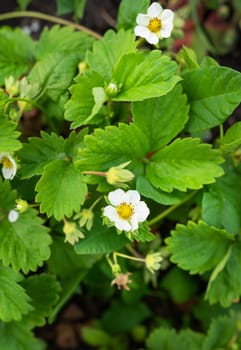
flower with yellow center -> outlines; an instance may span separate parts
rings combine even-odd
[[[104,209],[103,215],[109,219],[115,226],[119,230],[128,232],[137,230],[140,223],[145,221],[148,216],[150,211],[145,202],[140,200],[140,194],[135,190],[129,190],[125,193],[122,189],[118,189],[113,191],[108,194],[108,198],[110,205],[106,206]]]
[[[137,25],[134,30],[136,35],[144,38],[151,44],[157,44],[160,39],[170,37],[173,27],[173,23],[174,15],[173,11],[167,9],[163,10],[162,6],[157,2],[153,2],[147,11],[147,14],[138,14],[136,19]]]
[[[17,168],[15,160],[7,153],[3,152],[1,153],[0,154],[0,162],[2,165],[2,173],[4,178],[12,180],[16,174]]]

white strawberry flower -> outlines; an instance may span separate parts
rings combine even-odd
[[[108,194],[108,199],[111,204],[104,208],[103,215],[109,219],[110,221],[114,223],[115,227],[119,230],[128,232],[137,230],[140,223],[146,220],[150,212],[145,202],[140,200],[140,195],[138,191],[134,190],[129,190],[125,193],[122,189],[118,189],[113,191]]]
[[[8,153],[4,152],[0,153],[0,162],[2,165],[2,174],[5,179],[9,179],[12,180],[16,174],[17,170],[17,166],[15,161]]]
[[[136,35],[145,38],[148,43],[153,44],[157,44],[160,39],[170,37],[173,28],[173,24],[174,14],[172,10],[166,9],[163,10],[162,6],[158,2],[153,2],[147,11],[147,14],[138,14],[136,19],[137,25],[134,30]]]

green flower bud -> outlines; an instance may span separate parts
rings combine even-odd
[[[129,161],[115,167],[111,167],[107,172],[106,175],[106,179],[109,184],[117,186],[121,186],[121,184],[131,181],[134,177],[134,174],[130,171],[124,168],[129,165],[130,161]]]

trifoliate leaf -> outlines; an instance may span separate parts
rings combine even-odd
[[[100,220],[95,220],[94,224],[90,232],[86,233],[86,237],[82,240],[75,244],[74,248],[77,254],[107,254],[120,249],[127,243],[128,243],[128,239],[122,234],[118,235],[115,228],[109,228],[101,224]]]
[[[241,226],[241,200],[240,195],[241,189],[240,176],[234,172],[227,169],[225,175],[220,178],[213,184],[209,186],[207,191],[204,192],[202,203],[202,219],[210,225],[222,228],[224,228],[228,231],[233,234],[237,234],[240,230]]]
[[[203,273],[215,267],[226,254],[233,239],[232,235],[226,231],[209,226],[201,221],[198,223],[189,222],[187,226],[179,224],[175,227],[177,228],[171,232],[171,237],[166,238],[166,242],[168,246],[168,251],[172,254],[171,261],[175,263],[184,270],[189,270],[191,274],[199,273]]]
[[[120,30],[117,34],[112,30],[108,30],[105,34],[102,40],[97,42],[93,46],[93,52],[88,52],[86,60],[91,69],[96,72],[101,76],[109,83],[112,77],[112,73],[114,69],[123,56],[129,53],[137,51],[136,50],[135,34],[129,31]]]
[[[231,305],[233,301],[234,301],[240,298],[241,294],[240,268],[241,264],[241,243],[235,243],[230,246],[230,250],[224,265],[216,274],[215,278],[211,278],[207,289],[205,297],[211,304],[219,302],[223,307],[227,307]],[[217,251],[214,252],[217,254]]]
[[[182,200],[187,194],[182,192],[176,191],[175,190],[170,193],[162,191],[152,186],[150,182],[143,176],[139,176],[137,179],[136,186],[137,191],[144,196],[151,199],[160,204],[167,205],[173,205],[178,203],[182,201]]]
[[[93,109],[95,105],[95,100],[93,92],[93,89],[97,87],[101,88],[104,84],[103,78],[94,72],[86,72],[84,76],[79,76],[76,80],[77,84],[75,84],[70,87],[70,91],[72,95],[70,99],[65,106],[65,119],[71,121],[72,121],[71,127],[76,128],[83,125],[90,124],[95,124],[98,119],[95,119],[99,116],[94,117],[100,109],[94,110]],[[100,116],[99,118],[104,118]]]
[[[37,193],[36,199],[40,204],[40,209],[41,213],[46,213],[48,217],[53,215],[57,220],[61,220],[64,217],[70,217],[74,212],[79,210],[85,199],[87,192],[87,186],[83,181],[83,177],[79,171],[75,168],[73,164],[64,160],[59,159],[51,162],[44,168],[43,174],[36,186]]]
[[[183,129],[188,117],[188,107],[186,102],[186,98],[182,93],[180,84],[167,94],[168,95],[133,103],[132,108],[135,124],[148,136],[150,144],[150,149],[154,151],[166,145]]]
[[[20,132],[16,131],[16,124],[10,121],[3,117],[0,117],[0,152],[5,152],[10,153],[16,151],[21,148],[21,143],[18,139]]]
[[[41,34],[40,38],[36,44],[35,53],[38,60],[42,59],[53,53],[59,52],[64,55],[68,55],[72,53],[77,53],[79,61],[83,60],[87,49],[91,48],[94,39],[90,36],[83,32],[79,31],[75,31],[70,27],[62,27],[55,25],[50,29],[45,27]],[[70,4],[69,0],[66,1]]]
[[[173,329],[162,328],[158,328],[153,331],[148,338],[146,343],[148,350],[158,350],[162,349],[175,350],[184,350],[188,349],[193,350],[198,350],[202,349],[202,345],[204,340],[204,335],[193,331],[189,329],[181,330],[179,334]]]
[[[44,261],[48,259],[50,255],[49,245],[51,244],[51,239],[48,233],[47,227],[43,226],[43,220],[37,216],[37,210],[28,207],[28,210],[20,214],[18,220],[11,224],[8,220],[4,220],[1,224],[0,231],[0,239],[1,243],[0,248],[0,257],[5,265],[11,265],[16,270],[23,270],[24,274],[30,271],[36,271],[37,267],[42,266]]]
[[[241,99],[241,74],[238,72],[229,68],[211,65],[212,66],[207,66],[187,71],[183,75],[183,80],[182,82],[185,93],[187,94],[190,105],[190,118],[187,127],[191,132],[206,130],[224,122],[227,118],[239,104]]]
[[[235,335],[237,331],[237,324],[235,320],[230,317],[224,316],[223,316],[212,320],[211,325],[210,325],[206,339],[204,340],[203,349],[208,350],[219,349],[224,347],[229,346],[229,342],[232,340]]]
[[[221,150],[226,153],[231,153],[235,151],[241,144],[241,122],[237,122],[231,126],[227,131],[224,136],[220,141],[221,144],[220,147]]]
[[[67,55],[59,52],[55,52],[47,56],[36,62],[28,76],[28,81],[32,84],[39,84],[39,93],[37,97],[47,96],[53,101],[57,102],[61,95],[66,92],[72,81],[72,80],[76,73],[76,69],[79,62],[79,58],[75,53],[71,53]]]
[[[33,333],[29,329],[25,324],[18,322],[9,322],[7,323],[0,323],[0,347],[2,350],[6,349],[7,350],[45,350],[46,348],[45,344],[40,340],[34,337]]]
[[[34,47],[34,43],[28,35],[21,29],[12,29],[8,27],[3,27],[0,31],[0,85],[4,85],[4,80],[11,75],[16,79],[26,72],[32,64],[34,59],[33,56]]]
[[[0,283],[1,287],[0,294],[0,320],[7,322],[15,320],[17,321],[21,320],[23,315],[27,313],[33,309],[30,303],[30,297],[26,293],[23,287],[22,287],[17,283],[21,281],[22,277],[21,275],[10,268],[0,265]],[[1,343],[1,335],[0,337],[0,345]],[[1,328],[1,321],[0,323],[0,330]],[[1,349],[5,348],[0,347]]]
[[[139,13],[146,13],[148,7],[150,3],[150,0],[142,0],[136,1],[122,0],[119,7],[117,19],[117,25],[118,31],[121,27],[122,28],[126,30],[135,28],[136,22],[136,18]]]
[[[41,175],[45,166],[46,165],[53,160],[58,159],[62,159],[65,157],[64,148],[64,139],[58,136],[54,133],[49,134],[43,131],[41,133],[41,138],[33,137],[29,138],[29,143],[23,144],[23,148],[17,153],[21,161],[21,166],[20,173],[23,178],[29,178],[35,175]]]
[[[124,55],[114,70],[112,80],[116,82],[119,87],[119,92],[113,98],[114,101],[141,101],[149,98],[163,96],[173,89],[176,84],[180,79],[179,77],[175,75],[177,68],[176,62],[170,60],[168,56],[163,55],[162,56],[158,50],[154,50],[148,53],[144,52],[132,53]]]
[[[22,281],[21,285],[25,290],[31,299],[31,305],[35,308],[27,314],[23,319],[23,323],[30,324],[31,328],[37,326],[43,326],[46,320],[45,319],[51,312],[53,307],[56,303],[58,299],[58,294],[60,291],[60,286],[56,279],[54,275],[43,273],[42,274],[31,276]]]
[[[208,184],[214,182],[216,177],[223,175],[223,170],[218,164],[222,162],[222,159],[218,150],[213,150],[209,144],[200,144],[200,140],[195,138],[187,138],[183,139],[176,139],[174,142],[162,149],[152,156],[146,168],[146,176],[154,186],[170,193],[173,189],[177,189],[181,191],[186,191],[186,189],[200,189],[204,184]]]
[[[128,124],[119,124],[119,127],[113,126],[109,126],[104,129],[96,129],[92,135],[87,135],[84,139],[86,146],[80,153],[81,158],[78,163],[83,170],[101,170],[105,171],[113,166],[121,164],[131,160],[130,169],[134,168],[142,160],[149,148],[148,140],[141,130],[134,124],[126,125]]]

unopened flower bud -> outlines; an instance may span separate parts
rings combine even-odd
[[[9,76],[9,77],[5,79],[5,88],[10,98],[11,97],[18,95],[19,91],[19,82],[17,79],[16,82],[13,76]]]
[[[83,74],[87,69],[87,63],[83,61],[79,63],[78,66],[79,74]]]
[[[66,237],[65,238],[65,242],[69,242],[72,246],[73,245],[77,242],[78,242],[80,238],[84,238],[84,234],[79,230],[74,222],[65,221],[63,229],[63,231]]]
[[[130,171],[124,168],[129,165],[130,161],[129,161],[115,167],[111,167],[107,172],[106,175],[106,179],[108,183],[112,185],[121,186],[121,184],[131,181],[134,177],[134,174]]]
[[[11,223],[13,223],[17,221],[19,217],[19,213],[15,210],[10,210],[9,214],[8,215],[8,221]]]
[[[18,212],[22,213],[27,210],[28,206],[28,205],[27,201],[21,199],[17,199],[16,202],[16,208]]]
[[[106,87],[105,90],[107,94],[107,95],[112,96],[116,96],[120,89],[119,89],[118,85],[114,82],[110,82]]]

